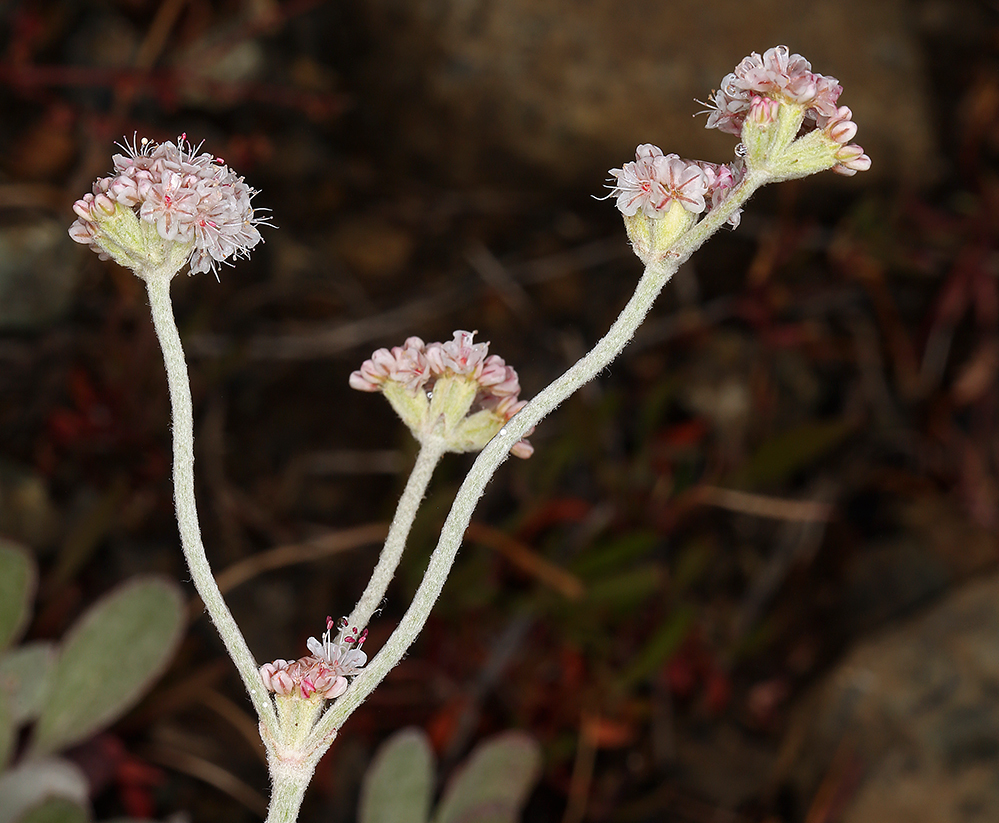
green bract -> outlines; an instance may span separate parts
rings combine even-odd
[[[99,209],[95,210],[95,222],[94,240],[97,246],[116,262],[143,277],[150,271],[162,271],[177,272],[188,262],[194,246],[194,241],[186,242],[162,239],[155,223],[140,219],[133,209],[116,203],[111,213]]]

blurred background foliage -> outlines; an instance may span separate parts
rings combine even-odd
[[[346,614],[362,588],[415,448],[384,402],[348,390],[346,377],[376,348],[472,328],[519,371],[528,398],[583,353],[609,325],[640,273],[614,208],[593,198],[640,142],[719,162],[733,149],[690,114],[743,55],[783,42],[841,80],[875,168],[848,181],[828,174],[760,193],[737,231],[721,233],[677,276],[623,358],[539,428],[531,461],[509,461],[488,488],[438,608],[414,650],[353,718],[319,768],[302,820],[354,821],[361,778],[377,745],[401,726],[422,726],[439,760],[442,782],[480,739],[515,727],[540,742],[544,773],[525,810],[525,821],[864,821],[849,805],[872,753],[818,740],[794,757],[818,715],[805,700],[856,644],[995,569],[999,506],[997,225],[999,116],[995,4],[969,1],[830,2],[810,13],[778,0],[700,4],[533,2],[187,0],[15,1],[0,8],[0,534],[30,547],[41,575],[29,642],[59,638],[87,605],[133,574],[162,573],[187,585],[172,518],[167,390],[140,283],[67,239],[72,203],[108,168],[116,139],[186,135],[245,175],[279,228],[237,269],[175,282],[174,297],[194,383],[200,509],[209,553],[259,660],[298,656],[329,614]],[[67,754],[115,777],[90,783],[98,816],[190,814],[191,821],[259,820],[266,774],[248,704],[188,586],[190,626],[161,684],[109,732]],[[370,633],[376,650],[409,600],[468,459],[450,456],[439,470],[398,579]]]

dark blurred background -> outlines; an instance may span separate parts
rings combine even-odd
[[[172,517],[168,400],[141,283],[68,239],[72,203],[110,169],[115,140],[187,136],[244,175],[278,228],[236,268],[174,282],[175,308],[190,360],[196,411],[198,493],[206,544],[215,567],[246,572],[229,601],[258,659],[296,658],[328,614],[348,614],[375,560],[376,545],[414,454],[414,442],[381,398],[349,391],[346,378],[376,348],[472,328],[519,371],[527,398],[563,371],[606,330],[641,274],[613,205],[599,201],[609,169],[629,161],[638,142],[717,163],[732,159],[733,139],[704,129],[701,103],[744,55],[783,43],[841,81],[873,169],[850,179],[828,173],[759,193],[736,231],[722,231],[676,276],[625,356],[539,427],[530,461],[508,461],[488,488],[438,608],[411,654],[352,718],[320,766],[301,820],[353,821],[359,780],[377,743],[405,724],[426,728],[447,773],[478,739],[503,729],[524,728],[540,741],[546,765],[524,820],[585,821],[992,821],[999,817],[999,627],[996,526],[999,521],[999,219],[999,24],[996,3],[970,0],[631,2],[612,0],[198,0],[21,1],[0,7],[0,533],[32,547],[43,569],[32,638],[57,636],[99,595],[130,575],[153,570],[187,582]],[[258,821],[267,778],[248,703],[207,619],[195,615],[175,663],[137,710],[74,756],[105,768],[93,791],[98,816],[189,811],[191,821]],[[407,604],[469,458],[451,455],[443,462],[367,649],[375,652]]]

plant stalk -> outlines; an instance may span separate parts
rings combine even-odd
[[[444,452],[444,442],[436,438],[428,438],[421,446],[415,463],[398,504],[387,536],[371,578],[348,620],[349,625],[362,629],[366,627],[375,611],[379,608],[400,561],[415,517],[436,466]]]
[[[326,712],[313,731],[314,738],[319,739],[335,732],[405,654],[422,629],[445,583],[476,505],[488,482],[499,466],[508,458],[510,449],[533,427],[583,385],[592,379],[620,354],[648,313],[662,289],[684,262],[768,179],[766,173],[749,173],[718,208],[713,209],[681,237],[671,248],[648,263],[633,295],[604,337],[582,358],[528,403],[481,451],[457,493],[422,581],[409,608],[384,646],[353,681],[348,689]]]
[[[173,272],[151,271],[138,274],[146,283],[154,326],[162,350],[169,388],[173,429],[173,478],[176,514],[182,547],[195,587],[218,631],[229,655],[234,662],[259,718],[274,737],[277,733],[277,720],[273,703],[260,677],[257,664],[216,583],[202,541],[197,511],[194,482],[194,453],[193,408],[187,365],[171,302],[169,290]]]

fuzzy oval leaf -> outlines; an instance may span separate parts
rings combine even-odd
[[[434,776],[434,756],[425,734],[420,729],[404,729],[391,737],[379,748],[364,778],[361,791],[359,823],[428,823]]]
[[[48,642],[35,642],[20,646],[9,651],[0,658],[0,689],[9,696],[11,717],[16,727],[28,721],[36,719],[46,701],[51,680],[51,673],[56,654],[55,645]]]
[[[168,581],[156,578],[141,578],[122,585],[92,607],[68,632],[52,671],[50,691],[36,726],[31,748],[32,755],[49,753],[78,742],[115,720],[131,707],[166,666],[180,637],[183,623],[182,598],[178,588]]]
[[[0,778],[0,823],[15,823],[24,814],[37,807],[48,799],[61,798],[78,805],[87,803],[88,793],[87,781],[79,768],[65,760],[48,759],[26,763],[4,773]]]
[[[450,781],[433,823],[516,823],[529,794],[540,773],[541,758],[539,745],[532,737],[520,732],[509,732],[490,739],[479,745]]]
[[[27,621],[34,596],[36,581],[36,571],[34,561],[27,551],[12,542],[0,539],[0,650],[4,649],[17,637]]]
[[[90,816],[86,807],[80,804],[65,798],[50,798],[40,803],[16,818],[16,823],[88,823]]]

